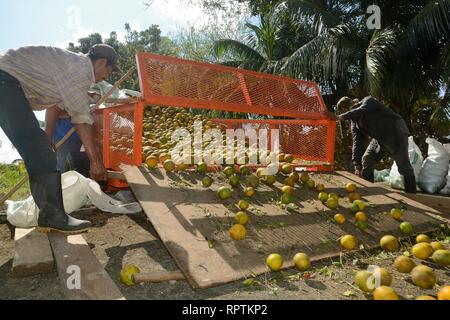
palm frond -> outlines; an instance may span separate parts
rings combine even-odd
[[[372,95],[377,96],[381,94],[384,82],[389,71],[389,65],[398,49],[399,39],[399,31],[397,27],[391,27],[374,32],[366,51],[365,72],[365,79],[368,90]]]
[[[287,7],[290,13],[296,16],[297,20],[301,23],[311,23],[316,33],[316,34],[320,34],[327,29],[335,26],[341,23],[340,22],[339,18],[334,15],[325,7],[321,5],[316,1],[310,0],[290,0],[285,3],[287,3]]]
[[[233,57],[237,57],[240,61],[251,61],[255,63],[255,65],[262,65],[266,60],[259,52],[247,45],[241,42],[235,40],[227,39],[222,39],[214,42],[213,52],[217,58],[221,58],[229,55]]]
[[[406,34],[409,45],[413,48],[420,48],[425,49],[433,44],[436,44],[444,40],[448,40],[450,36],[450,0],[431,0],[411,21],[408,26]]]

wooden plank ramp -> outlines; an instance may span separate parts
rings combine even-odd
[[[54,266],[54,259],[47,235],[38,232],[33,228],[29,229],[15,228],[15,245],[13,259],[12,272],[13,276],[20,277],[25,277],[48,273],[52,273]]]
[[[60,280],[63,291],[68,299],[73,300],[125,300],[123,295],[93,253],[82,235],[72,235],[68,236],[60,233],[53,232],[48,235],[55,259]],[[76,269],[80,271],[80,275],[79,279],[80,288],[77,288],[77,279],[73,277],[77,273]]]
[[[330,210],[317,200],[317,191],[297,186],[294,196],[294,207],[285,208],[276,202],[281,198],[280,181],[273,188],[263,185],[259,187],[248,211],[251,221],[247,226],[247,238],[242,241],[231,241],[228,231],[234,223],[234,216],[239,210],[236,205],[244,196],[241,188],[234,189],[232,199],[225,201],[219,201],[216,192],[219,187],[228,184],[222,173],[211,173],[215,181],[211,188],[203,188],[201,182],[203,176],[194,172],[167,174],[160,170],[149,170],[143,167],[123,165],[122,169],[129,185],[164,244],[189,283],[194,288],[207,288],[267,272],[265,261],[268,254],[276,252],[281,254],[285,261],[283,268],[289,268],[294,266],[292,259],[297,252],[306,252],[313,261],[339,256],[342,251],[337,239],[346,234],[354,234],[361,243],[365,244],[370,248],[377,247],[382,236],[388,233],[402,238],[399,228],[399,222],[391,218],[386,212],[401,205],[400,201],[384,195],[381,188],[376,190],[357,183],[364,200],[369,204],[365,211],[369,218],[369,227],[364,232],[355,227],[354,215],[349,211],[351,205],[346,198],[345,184],[354,180],[339,174],[313,174],[316,183],[323,183],[328,191],[340,194],[339,207],[335,210]],[[428,232],[438,229],[441,222],[417,207],[411,206],[403,217],[411,223],[417,233]],[[348,222],[343,225],[338,225],[331,220],[337,212],[342,212],[346,217]]]
[[[446,219],[450,219],[450,196],[441,195],[437,194],[428,194],[420,192],[415,194],[405,193],[404,191],[391,188],[385,183],[375,183],[375,185],[383,188],[387,190],[391,193],[394,192],[402,195],[414,201],[417,201],[442,213]]]
[[[345,171],[339,171],[338,174],[343,176],[352,180],[357,184],[364,187],[368,188],[377,193],[382,194],[387,197],[403,203],[420,212],[448,224],[450,223],[449,216],[450,218],[450,212],[445,209],[441,210],[437,209],[441,206],[436,206],[436,202],[432,202],[435,204],[433,206],[429,206],[428,203],[431,200],[424,201],[424,195],[418,194],[410,194],[396,190],[384,187],[377,183],[372,183],[363,179],[360,177]],[[440,203],[445,206],[447,205],[447,198],[445,201],[441,201]]]

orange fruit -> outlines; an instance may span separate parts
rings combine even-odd
[[[284,261],[281,255],[275,253],[270,255],[269,255],[266,260],[266,264],[270,269],[272,271],[276,271],[280,270],[283,265]]]
[[[240,224],[236,224],[231,228],[229,232],[232,239],[237,241],[242,240],[243,240],[246,238],[247,232],[246,228],[242,225]]]
[[[415,257],[419,259],[424,260],[428,259],[433,253],[433,249],[431,245],[429,243],[425,242],[422,242],[417,244],[412,247],[412,253]]]
[[[330,209],[337,209],[339,206],[338,200],[337,202],[334,198],[330,198],[325,202],[325,206],[326,206]]]
[[[413,231],[413,227],[409,222],[405,221],[401,223],[399,227],[401,232],[405,234],[409,234],[410,233]]]
[[[208,188],[212,185],[213,181],[214,180],[210,177],[205,177],[202,179],[202,183],[203,187]]]
[[[310,259],[307,254],[301,253],[297,253],[294,257],[294,263],[297,269],[301,271],[305,271],[309,269],[310,265]]]
[[[245,212],[241,211],[236,214],[235,219],[236,223],[241,225],[245,225],[249,222],[250,218],[249,217]]]
[[[281,199],[281,203],[286,205],[292,203],[293,201],[293,199],[291,195],[286,193],[282,195]]]
[[[348,193],[353,193],[355,192],[357,188],[355,184],[351,183],[349,183],[346,185],[346,189]]]
[[[284,161],[288,163],[292,163],[294,160],[294,156],[290,154],[286,154],[284,160]]]
[[[306,184],[306,182],[310,180],[310,176],[309,175],[307,172],[302,172],[300,176],[300,181],[305,184]]]
[[[293,180],[296,184],[299,181],[300,177],[298,173],[294,171],[294,172],[289,175],[289,179]]]
[[[295,185],[295,181],[290,178],[286,178],[283,182],[285,186],[286,185],[292,187],[296,186]]]
[[[325,203],[329,198],[329,194],[325,192],[321,192],[320,194],[319,192],[318,199],[323,203]]]
[[[245,190],[245,195],[250,198],[252,198],[255,194],[256,192],[254,188],[252,187],[247,187]]]
[[[342,224],[345,223],[346,219],[344,215],[339,213],[340,214],[336,214],[334,217],[334,219],[338,224]]]
[[[444,244],[443,246],[442,242],[438,241],[433,241],[435,242],[431,242],[430,244],[432,247],[434,251],[441,250],[445,249]]]
[[[312,179],[311,179],[306,182],[306,186],[310,189],[314,189],[315,187],[315,181]]]
[[[224,173],[227,177],[231,177],[234,173],[234,169],[231,167],[229,166],[224,169]]]
[[[402,210],[397,208],[393,208],[390,213],[391,217],[395,219],[395,220],[399,220],[403,215],[403,211]]]
[[[431,239],[426,235],[424,234],[419,234],[416,238],[416,243],[427,242],[427,243],[431,243]]]
[[[277,180],[275,176],[269,175],[270,176],[266,176],[265,181],[266,184],[270,186],[274,185]]]
[[[287,174],[291,174],[293,172],[293,168],[291,164],[284,164],[282,167],[281,171],[283,172],[281,173]]]
[[[436,280],[436,275],[432,268],[429,267],[424,265],[417,265],[411,272],[411,278],[414,284],[419,287],[423,289],[430,289],[434,287],[436,283],[437,279]]]
[[[231,190],[229,188],[225,187],[220,187],[217,192],[218,196],[221,200],[226,200],[231,198],[232,194]]]
[[[197,171],[201,173],[203,173],[207,172],[208,166],[207,168],[207,164],[203,162],[200,162],[197,166]]]
[[[359,200],[355,200],[352,204],[352,212],[355,213],[359,212],[360,211],[364,211],[366,207],[365,203],[363,201]]]
[[[388,235],[386,235],[380,239],[380,245],[382,249],[388,252],[394,252],[398,250],[399,246],[398,240],[394,236]]]
[[[423,295],[421,296],[416,297],[415,301],[416,300],[435,300],[437,299],[431,296],[426,295]]]
[[[249,208],[249,204],[248,202],[244,200],[240,200],[238,203],[238,206],[240,209],[245,211],[246,210]]]
[[[367,217],[365,213],[363,212],[357,212],[355,216],[356,221],[367,221]]]
[[[357,245],[357,240],[354,236],[350,235],[344,235],[340,240],[340,244],[347,250],[353,250]]]
[[[171,160],[165,160],[164,163],[164,170],[165,168],[166,172],[170,172],[169,173],[174,171],[176,167],[175,163]]]
[[[148,158],[147,156],[146,162],[147,166],[151,169],[155,169],[158,165],[158,158],[154,156],[149,156]]]
[[[397,271],[401,273],[410,273],[412,269],[416,266],[414,262],[411,258],[404,256],[400,256],[395,259],[394,264],[393,264]]]
[[[283,186],[282,188],[282,192],[286,194],[293,195],[294,191],[294,189],[290,186]]]
[[[317,184],[316,187],[316,191],[321,192],[323,192],[325,190],[325,186],[322,184]]]
[[[438,294],[438,300],[450,300],[450,285],[445,285],[445,286],[441,288]]]
[[[373,291],[373,294],[374,300],[399,300],[399,297],[393,288],[386,286],[380,286]]]
[[[352,193],[351,192],[348,196],[349,201],[352,203],[357,200],[361,200],[362,198],[360,194],[356,192]]]

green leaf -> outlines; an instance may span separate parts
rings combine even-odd
[[[347,297],[351,297],[356,296],[356,293],[350,290],[349,291],[345,291],[343,294],[343,296]]]

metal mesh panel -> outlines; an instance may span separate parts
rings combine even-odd
[[[335,133],[336,123],[330,120],[256,120],[234,119],[214,119],[215,122],[224,124],[229,129],[255,129],[259,132],[260,129],[278,129],[279,133],[280,151],[287,154],[291,154],[297,159],[296,164],[308,167],[314,167],[318,170],[332,170],[334,163]],[[267,131],[268,136],[269,146],[271,146],[270,139],[270,131]]]
[[[141,87],[146,102],[166,106],[173,106],[214,109],[235,112],[239,112],[309,119],[326,119],[326,108],[317,86],[315,83],[250,71],[205,63],[196,62],[149,54],[138,53],[139,76]]]
[[[103,136],[102,142],[103,158],[105,166],[109,169],[116,170],[120,170],[120,164],[132,164],[139,165],[142,161],[142,128],[143,106],[140,102],[136,104],[126,105],[108,108],[97,111],[96,116],[96,135],[97,139]]]

